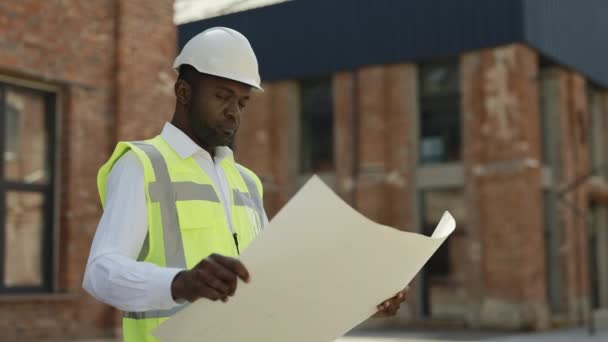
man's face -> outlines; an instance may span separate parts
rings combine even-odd
[[[222,78],[205,75],[201,75],[198,84],[192,88],[191,104],[189,108],[188,115],[194,135],[203,143],[212,148],[219,146],[232,146],[234,139],[239,127],[244,110],[250,97],[251,87],[247,85],[234,81]]]

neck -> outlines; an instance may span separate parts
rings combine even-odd
[[[204,150],[208,152],[213,159],[215,156],[215,148],[208,145],[198,138],[194,133],[190,125],[185,123],[181,120],[179,120],[177,115],[174,115],[173,120],[172,118],[171,124],[182,131],[185,134],[194,142],[200,147]]]

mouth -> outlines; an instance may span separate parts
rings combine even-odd
[[[233,137],[236,132],[237,127],[223,126],[225,127],[220,127],[219,131],[225,136],[228,137]]]

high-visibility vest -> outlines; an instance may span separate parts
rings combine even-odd
[[[152,139],[141,142],[120,142],[108,162],[99,169],[97,182],[102,203],[105,203],[107,179],[112,167],[120,157],[131,149],[136,154],[143,167],[148,220],[148,232],[137,261],[151,262],[162,267],[170,267],[190,269],[212,253],[235,257],[246,248],[263,227],[262,185],[258,177],[251,171],[236,163],[232,157],[226,157],[219,165],[225,173],[230,190],[231,222],[235,235],[230,231],[224,208],[220,200],[219,192],[207,174],[203,171],[192,157],[182,159],[160,135]],[[158,310],[143,312],[125,312],[123,316],[123,333],[125,341],[158,341],[149,333],[166,319],[187,305],[186,303],[169,310]]]

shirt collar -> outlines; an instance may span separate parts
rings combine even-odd
[[[161,133],[162,138],[173,148],[182,159],[185,159],[199,153],[207,159],[212,160],[211,155],[199,146],[182,131],[169,122],[166,122]],[[215,162],[219,162],[228,157],[233,158],[233,152],[228,146],[219,146],[215,148]]]

